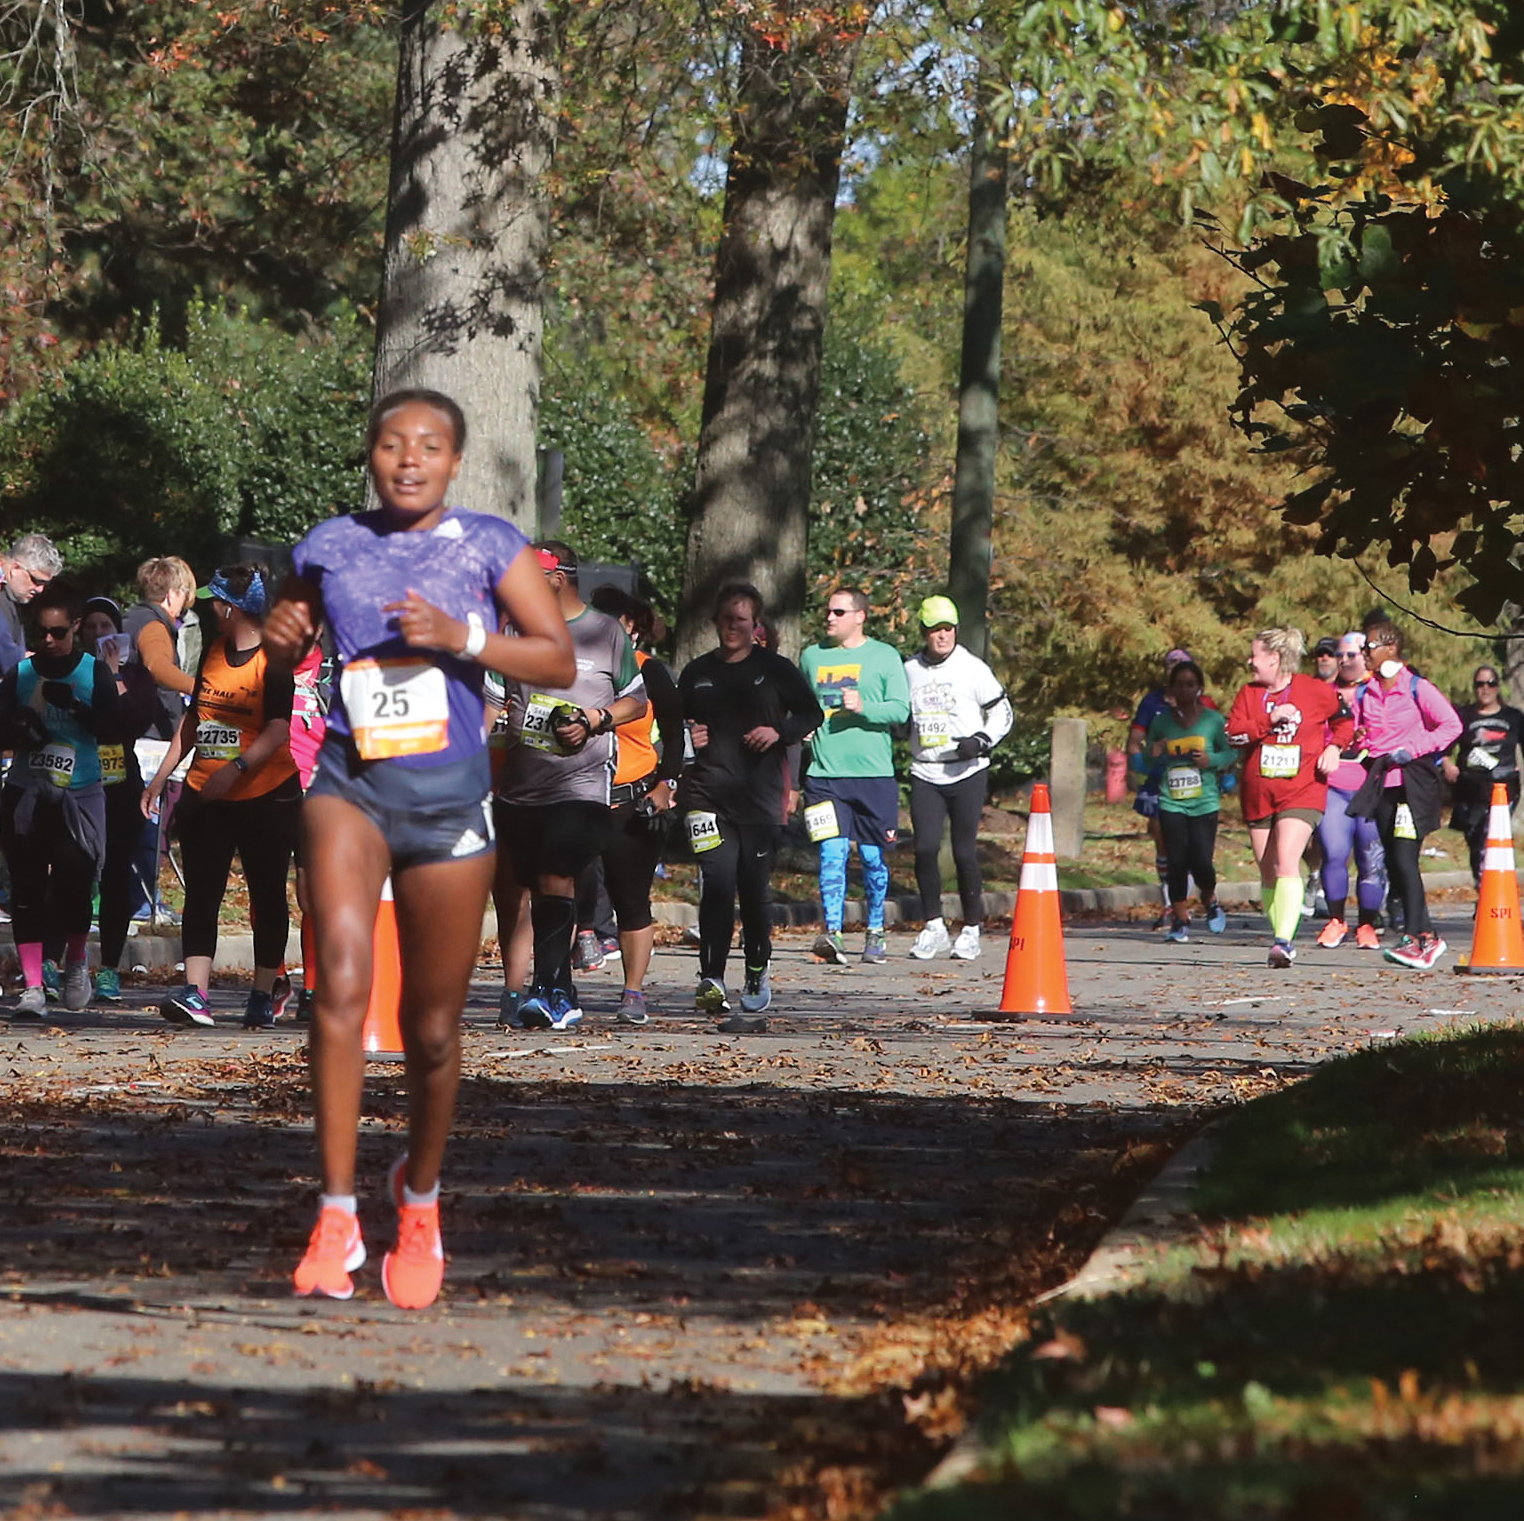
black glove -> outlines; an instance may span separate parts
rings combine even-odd
[[[989,737],[981,732],[956,740],[956,753],[958,759],[969,759],[980,758],[988,754],[991,747]]]
[[[68,682],[45,680],[42,684],[42,693],[44,701],[53,706],[71,713],[78,704],[73,687]]]
[[[586,716],[580,708],[569,704],[560,704],[553,710],[550,721],[551,730],[563,751],[569,754],[579,753],[585,746],[589,737],[589,728]]]

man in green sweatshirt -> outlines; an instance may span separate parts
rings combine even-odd
[[[837,587],[828,597],[826,639],[806,648],[799,664],[827,716],[813,737],[805,790],[805,823],[820,851],[819,878],[826,932],[815,941],[814,955],[834,964],[846,964],[842,930],[851,842],[857,842],[867,901],[867,932],[862,958],[866,962],[885,961],[884,910],[890,876],[883,853],[897,838],[898,792],[892,762],[892,728],[909,718],[909,689],[900,655],[891,645],[865,636],[868,599],[859,587]]]

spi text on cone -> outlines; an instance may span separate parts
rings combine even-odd
[[[1477,975],[1498,974],[1524,975],[1524,926],[1521,922],[1520,907],[1507,789],[1503,783],[1493,784],[1487,840],[1482,867],[1472,945],[1468,961],[1456,967],[1457,972]]]
[[[1066,970],[1049,787],[1039,782],[1033,789],[1026,841],[1008,951],[1000,1013],[1022,1015],[1072,1012]]]

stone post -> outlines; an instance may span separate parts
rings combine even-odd
[[[1086,786],[1087,724],[1081,719],[1057,719],[1052,724],[1050,772],[1052,815],[1056,856],[1061,860],[1077,860],[1082,856],[1084,835],[1084,807]]]

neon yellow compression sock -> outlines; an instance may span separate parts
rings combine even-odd
[[[1301,922],[1301,912],[1305,895],[1305,883],[1299,874],[1278,880],[1272,915],[1272,926],[1276,939],[1291,943]]]

